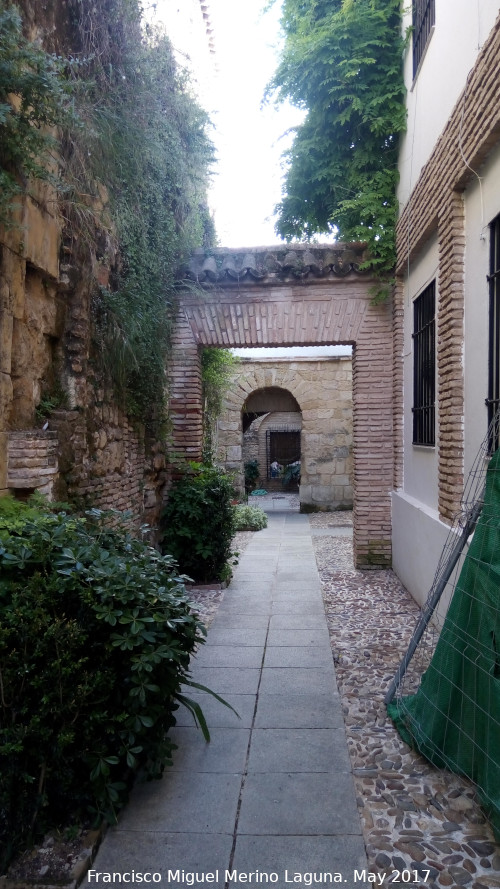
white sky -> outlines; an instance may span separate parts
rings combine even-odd
[[[219,243],[223,247],[256,247],[282,243],[274,231],[273,212],[281,197],[282,171],[281,154],[291,144],[291,135],[285,135],[290,128],[300,123],[304,113],[287,104],[277,107],[271,102],[262,107],[263,94],[277,64],[281,0],[277,0],[269,11],[263,12],[267,0],[207,0],[215,47],[215,56],[208,56],[205,32],[199,20],[199,0],[156,0],[156,8],[151,20],[163,23],[176,49],[190,56],[200,85],[200,96],[214,123],[212,138],[216,146],[218,161],[209,198]],[[293,353],[305,357],[350,354],[350,347],[294,347]],[[240,354],[255,357],[283,357],[291,353],[285,349],[242,349]]]
[[[217,232],[222,245],[234,247],[266,245],[279,242],[272,219],[274,207],[281,197],[282,172],[280,156],[292,139],[284,136],[287,130],[301,121],[303,113],[289,104],[278,108],[272,104],[261,107],[264,91],[276,67],[279,30],[280,2],[267,12],[262,14],[263,0],[210,0],[219,73],[218,94],[219,110],[215,117],[220,173],[215,179],[211,197],[214,209]]]
[[[272,219],[274,207],[280,200],[282,175],[280,156],[292,138],[283,137],[287,130],[301,121],[303,113],[288,104],[277,109],[272,103],[260,108],[264,92],[276,66],[279,35],[280,1],[264,14],[265,0],[206,0],[214,33],[216,73],[202,66],[203,101],[210,113],[215,127],[212,136],[216,146],[218,160],[210,196],[219,243],[226,247],[251,247],[280,243]],[[163,22],[175,45],[184,42],[199,69],[203,47],[194,40],[194,28],[185,23],[188,17],[186,0],[157,0],[154,20]]]

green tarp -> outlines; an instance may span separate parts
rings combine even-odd
[[[433,657],[416,694],[400,698],[388,706],[388,711],[403,739],[435,765],[467,776],[476,784],[484,807],[491,821],[496,834],[500,839],[500,469],[500,449],[492,456],[487,470],[484,504],[475,532],[463,565]]]

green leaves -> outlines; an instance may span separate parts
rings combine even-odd
[[[203,422],[203,459],[206,464],[212,464],[215,458],[217,421],[221,413],[224,396],[229,386],[232,373],[239,360],[229,350],[211,347],[203,348],[201,359],[202,372]]]
[[[126,29],[118,33],[116,45],[103,47],[103,54],[94,60],[95,91],[88,96],[86,113],[94,137],[89,139],[88,176],[105,184],[110,198],[110,208],[120,247],[121,261],[111,287],[101,289],[94,297],[95,331],[95,359],[107,379],[112,382],[118,400],[130,416],[135,417],[157,433],[166,422],[166,373],[172,308],[175,303],[177,269],[192,247],[212,243],[213,230],[206,202],[208,176],[214,155],[208,135],[208,117],[196,102],[185,75],[178,70],[168,38],[152,32],[143,41],[140,30]],[[82,12],[82,28],[99,25],[103,14],[98,10]],[[123,17],[125,0],[117,0],[118,15]],[[139,4],[134,0],[130,5],[138,12]]]
[[[57,823],[61,811],[87,816],[88,809],[112,822],[126,800],[131,771],[141,767],[146,776],[158,776],[171,760],[172,744],[167,737],[183,686],[189,682],[189,659],[196,646],[203,642],[205,631],[193,612],[171,556],[164,556],[129,535],[118,514],[90,510],[83,518],[8,506],[0,512],[0,775],[0,849],[26,836],[33,822],[42,830]]]
[[[16,7],[0,0],[0,225],[12,225],[12,210],[16,196],[25,191],[28,178],[42,179],[58,187],[62,186],[54,156],[58,143],[50,131],[54,127],[65,125],[79,126],[72,99],[76,88],[68,76],[68,71],[75,71],[78,63],[73,59],[65,60],[47,53],[38,45],[27,40],[23,35],[21,17]]]
[[[406,124],[402,70],[403,41],[399,0],[337,0],[330,2],[315,0],[284,0],[282,21],[285,42],[278,68],[269,88],[279,102],[288,99],[308,111],[303,124],[297,128],[293,144],[286,155],[287,166],[283,199],[278,206],[277,233],[287,239],[306,239],[320,233],[335,232],[344,240],[367,241],[370,252],[370,264],[382,274],[387,273],[394,263],[396,209],[397,157],[399,138]]]
[[[164,552],[170,552],[178,562],[183,572],[196,581],[204,582],[225,579],[230,571],[231,544],[234,533],[234,520],[231,502],[234,492],[231,478],[218,468],[191,463],[191,470],[172,486],[167,504],[161,518],[162,548]]]
[[[247,505],[239,504],[233,507],[233,511],[236,531],[257,531],[266,528],[268,523],[267,514],[259,507],[255,507]]]

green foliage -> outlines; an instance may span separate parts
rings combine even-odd
[[[101,289],[95,300],[96,357],[128,413],[157,428],[165,417],[165,368],[169,345],[170,321],[175,300],[176,271],[192,247],[211,244],[215,235],[206,204],[207,173],[213,160],[213,148],[208,137],[208,119],[193,97],[187,76],[178,69],[168,37],[149,31],[145,37],[140,28],[140,3],[136,0],[108,0],[106,13],[98,5],[80,4],[79,29],[83,39],[93,35],[100,51],[84,43],[84,50],[93,53],[90,73],[94,83],[81,114],[89,123],[86,140],[77,135],[70,161],[77,186],[95,194],[98,182],[104,184],[109,195],[112,226],[118,237],[121,261],[110,288]],[[113,27],[113,40],[108,39],[111,23]]]
[[[393,267],[395,257],[396,187],[398,179],[397,162],[399,138],[406,126],[405,97],[402,70],[403,39],[401,35],[401,0],[283,0],[282,24],[285,42],[279,65],[269,88],[281,102],[287,98],[307,112],[304,122],[297,128],[292,146],[286,155],[288,162],[283,199],[278,206],[277,233],[287,239],[308,239],[317,234],[336,231],[342,240],[367,242],[371,254],[370,264],[383,275]]]
[[[78,67],[74,59],[63,59],[49,54],[23,36],[21,15],[16,7],[0,0],[0,224],[10,226],[16,197],[27,190],[30,179],[42,179],[60,187],[54,154],[58,144],[51,132],[51,128],[77,122],[72,103],[74,88],[67,75]]]
[[[268,521],[266,513],[260,507],[256,507],[240,504],[233,507],[235,527],[235,531],[257,531],[267,527]]]
[[[159,776],[170,759],[173,745],[166,734],[175,721],[176,700],[186,703],[204,727],[200,707],[180,694],[181,683],[189,683],[189,658],[197,643],[203,640],[204,628],[191,611],[183,583],[170,556],[164,556],[128,535],[115,514],[92,511],[82,517],[44,512],[8,501],[1,502],[0,569],[0,845],[4,854],[1,870],[10,854],[33,834],[58,824],[61,816],[89,814],[113,821],[126,799],[130,778],[140,765],[147,777]]]
[[[244,466],[244,470],[245,490],[248,492],[252,490],[255,486],[256,481],[259,477],[260,474],[259,469],[259,462],[256,459],[245,462]]]
[[[69,4],[69,30],[70,58],[52,56],[23,36],[21,18],[15,6],[0,0],[0,223],[11,222],[14,197],[29,189],[30,179],[41,178],[57,185],[61,193],[61,209],[79,249],[78,261],[89,268],[97,263],[113,270],[108,288],[95,288],[93,301],[94,359],[97,375],[112,385],[122,407],[157,435],[164,431],[166,416],[166,361],[168,356],[170,324],[175,302],[177,269],[192,247],[212,245],[215,231],[206,203],[207,182],[213,155],[207,116],[194,99],[187,76],[177,67],[169,40],[164,35],[141,27],[141,0],[104,0],[100,3],[80,2]]]
[[[219,468],[192,463],[188,472],[172,486],[167,504],[161,518],[162,550],[172,555],[179,564],[182,571],[195,581],[203,583],[226,579],[230,576],[231,542],[234,535],[234,515],[231,503],[234,493],[232,479]]]
[[[50,416],[51,412],[59,408],[67,408],[68,404],[68,398],[67,394],[59,383],[55,382],[50,388],[46,388],[42,393],[40,400],[35,409],[35,417],[39,425],[42,425],[45,420]]]
[[[284,486],[292,482],[299,483],[301,475],[301,461],[294,461],[294,462],[285,466],[282,472],[281,477],[282,482],[283,486]]]
[[[201,358],[204,413],[203,420],[203,463],[212,464],[216,451],[216,439],[217,421],[221,413],[224,396],[228,388],[233,370],[239,359],[228,350],[212,347],[203,349]]]

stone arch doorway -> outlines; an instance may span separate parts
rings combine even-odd
[[[242,437],[242,465],[251,460],[257,460],[259,467],[259,486],[271,491],[298,491],[302,449],[301,445],[302,413],[300,406],[294,397],[288,390],[273,386],[256,390],[245,401],[241,409]],[[226,398],[226,410],[231,410]],[[285,475],[287,468],[289,478]]]
[[[304,359],[274,361],[270,359],[241,360],[225,398],[224,409],[219,422],[219,462],[238,475],[242,485],[242,467],[246,460],[246,437],[253,432],[250,456],[259,460],[260,477],[259,486],[271,490],[282,490],[281,480],[272,478],[269,432],[284,430],[297,431],[299,436],[300,472],[300,504],[303,511],[353,508],[353,492],[352,362],[350,357],[340,356],[320,360]],[[247,416],[252,422],[245,432]],[[284,464],[285,452],[278,462]],[[265,388],[271,379],[273,385]],[[291,454],[288,463],[293,462]]]
[[[359,271],[364,254],[362,245],[336,245],[329,247],[299,245],[256,249],[249,251],[216,249],[195,251],[185,272],[186,277],[199,286],[187,288],[180,296],[178,314],[172,336],[172,354],[169,372],[173,451],[190,459],[200,459],[202,443],[202,417],[200,351],[205,346],[233,347],[252,346],[351,345],[353,349],[352,369],[353,429],[354,556],[357,567],[381,567],[391,563],[391,492],[393,484],[394,451],[393,440],[393,380],[392,305],[390,300],[375,306],[372,299],[373,278]],[[301,405],[304,420],[308,411],[302,399],[309,387],[304,382],[300,392],[292,392]],[[243,400],[258,386],[247,381]]]

